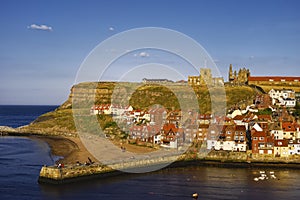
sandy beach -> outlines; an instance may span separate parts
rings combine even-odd
[[[57,161],[57,163],[72,164],[76,163],[78,161],[82,163],[89,162],[88,158],[92,159],[92,161],[96,161],[96,160],[88,151],[84,146],[80,140],[80,138],[71,137],[51,136],[30,136],[30,138],[35,139],[41,140],[47,143],[49,146],[51,150],[51,154],[56,156],[60,156],[64,158]]]
[[[57,161],[57,163],[72,164],[76,163],[77,161],[81,163],[89,162],[89,157],[92,161],[96,162],[98,161],[86,148],[81,141],[80,138],[71,137],[55,136],[39,136],[35,135],[33,136],[29,136],[30,138],[44,141],[48,144],[51,150],[51,154],[56,156],[60,156],[64,158]],[[135,145],[127,144],[122,144],[115,142],[114,141],[114,145],[126,148],[126,151],[132,152],[140,154],[151,152],[156,150],[154,149]]]

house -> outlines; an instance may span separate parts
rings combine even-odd
[[[166,123],[167,112],[165,108],[159,107],[155,107],[157,108],[152,108],[148,110],[150,117],[150,124],[153,125],[157,125],[161,126]]]
[[[103,104],[99,105],[95,105],[91,107],[90,113],[94,115],[101,114],[109,115],[120,116],[126,112],[129,112],[133,110],[133,107],[129,105],[130,106],[125,106],[113,104]]]
[[[179,126],[180,123],[182,119],[182,112],[180,110],[176,110],[174,111],[170,111],[167,116],[166,121],[166,123],[172,123],[178,126]]]
[[[153,138],[156,134],[160,132],[160,127],[158,126],[152,125],[154,126],[146,125],[134,125],[129,128],[129,138],[133,140],[145,142],[152,142]]]
[[[271,125],[270,130],[271,135],[273,135],[275,140],[280,140],[284,139],[283,131],[282,129],[281,122],[275,122]]]
[[[246,127],[243,125],[237,125],[236,127],[235,125],[234,136],[234,140],[237,144],[239,142],[243,143],[246,139]]]
[[[296,139],[297,131],[295,127],[295,126],[296,125],[291,122],[282,122],[283,140],[284,139]]]
[[[90,114],[94,115],[101,114],[105,114],[110,115],[111,113],[111,105],[109,104],[102,104],[100,105],[95,105],[91,107]]]
[[[289,153],[288,140],[284,139],[282,140],[275,140],[274,143],[274,155],[277,157],[285,157],[289,156]]]
[[[201,124],[210,124],[212,119],[212,116],[208,114],[199,114],[198,119],[198,123]]]
[[[217,150],[233,151],[234,150],[235,142],[233,141],[228,141],[218,140],[215,145],[214,149]]]
[[[274,138],[273,136],[268,136],[266,132],[264,131],[257,131],[256,129],[252,129],[251,131],[252,141],[252,153],[257,154],[268,154],[272,155],[273,154]]]
[[[199,141],[203,141],[207,140],[207,134],[209,126],[209,124],[202,124],[198,125],[198,133],[197,138]]]
[[[296,105],[295,91],[290,89],[278,90],[271,89],[268,94],[272,99],[272,105],[284,106],[289,107],[295,107]]]
[[[243,126],[227,125],[229,126],[224,126],[221,135],[220,133],[219,139],[214,146],[215,150],[235,151],[246,151],[247,147],[246,140],[246,127],[242,125]]]
[[[296,139],[298,140],[289,140],[288,145],[288,150],[289,148],[288,153],[290,155],[300,155],[300,139]]]
[[[198,135],[198,125],[196,124],[188,124],[190,125],[186,125],[184,129],[184,141],[189,143],[193,141]]]
[[[244,120],[245,116],[243,115],[236,115],[233,119],[235,124],[238,125],[245,125],[245,121]]]
[[[181,128],[177,128],[174,124],[164,124],[163,128],[162,141],[161,139],[162,143],[161,146],[163,147],[172,148],[176,148],[183,143],[183,131]]]
[[[162,134],[161,133],[157,133],[157,134],[153,136],[153,144],[157,144],[160,145],[162,140]]]
[[[278,97],[289,98],[295,98],[295,91],[290,89],[277,90],[271,89],[268,94],[269,94],[270,97],[276,99],[280,98]]]
[[[118,104],[114,104],[110,105],[110,113],[107,114],[110,114],[114,116],[121,116],[124,112],[128,112],[133,111],[133,107],[129,105],[130,106],[116,105]]]
[[[222,130],[222,125],[215,124],[211,124],[208,129],[207,132],[207,139],[206,141],[207,145],[207,149],[209,150],[214,149],[217,142],[220,136],[220,134]]]

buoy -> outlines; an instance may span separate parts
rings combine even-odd
[[[198,199],[198,195],[199,194],[195,193],[191,196],[195,199]]]

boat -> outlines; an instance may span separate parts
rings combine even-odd
[[[198,193],[193,193],[195,194],[192,194],[193,199],[198,199]]]

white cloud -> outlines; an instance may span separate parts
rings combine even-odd
[[[30,24],[32,25],[26,27],[29,29],[39,30],[48,31],[52,31],[53,30],[52,27],[45,25]]]
[[[149,53],[145,52],[140,52],[139,55],[141,57],[149,57],[150,56]]]
[[[109,31],[114,31],[115,30],[114,27],[109,27]]]

